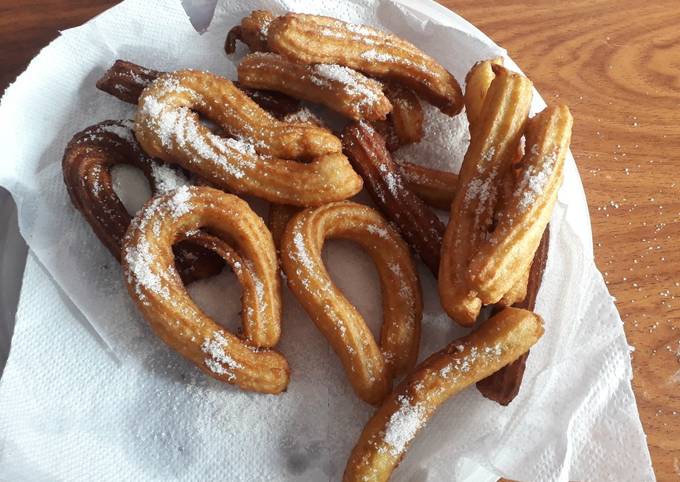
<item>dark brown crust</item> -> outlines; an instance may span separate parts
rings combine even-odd
[[[445,210],[450,210],[455,194],[456,189],[458,182],[458,175],[450,172],[442,171],[429,168],[413,163],[402,161],[397,161],[403,178],[405,179],[410,190],[420,197],[424,202],[434,208]]]
[[[483,396],[506,407],[517,396],[521,385],[529,351],[515,361],[488,377],[478,382],[476,386]],[[527,289],[527,295],[524,300],[513,305],[515,307],[534,311],[537,297],[541,285],[549,251],[549,225],[543,235],[532,264]]]
[[[115,61],[112,67],[106,71],[96,84],[97,88],[127,103],[136,104],[143,90],[164,72],[154,70],[120,59]],[[234,84],[265,110],[280,119],[300,109],[299,101],[283,94],[275,92],[250,89],[241,86],[236,81]]]
[[[163,72],[145,68],[139,65],[124,60],[118,59],[113,64],[96,83],[97,88],[127,103],[136,104],[143,89],[159,77]]]
[[[242,19],[240,24],[234,27],[229,31],[225,40],[224,49],[228,55],[233,54],[236,50],[236,41],[238,40],[247,45],[251,52],[264,51],[269,51],[267,43],[267,31],[270,23],[274,20],[275,16],[272,12],[265,10],[253,10],[250,14]]]
[[[242,38],[241,26],[235,26],[229,31],[225,40],[224,49],[227,54],[233,54],[236,49],[236,41]]]
[[[136,143],[122,137],[109,129],[127,129],[133,135],[128,124],[118,121],[105,121],[91,126],[76,134],[66,147],[62,163],[63,178],[72,203],[83,215],[101,241],[118,261],[120,261],[122,241],[132,219],[113,189],[110,169],[116,164],[126,164],[138,167],[150,183],[153,192],[157,191],[152,173],[152,161],[142,151]],[[194,246],[187,241],[178,243],[175,249],[176,263],[185,283],[211,276],[219,273],[223,266],[221,258],[205,248]]]
[[[301,104],[299,100],[281,93],[267,90],[259,90],[246,87],[235,81],[233,83],[242,91],[246,94],[263,109],[270,113],[279,120],[283,120],[288,115],[298,112],[301,108]]]
[[[376,130],[385,140],[388,151],[392,153],[397,150],[402,146],[400,141],[397,135],[395,127],[389,115],[388,118],[384,120],[380,120],[372,122],[373,126]]]
[[[438,275],[442,237],[446,227],[432,209],[407,187],[406,181],[402,178],[398,165],[393,161],[382,136],[368,123],[360,122],[347,125],[342,136],[344,150],[352,165],[364,180],[365,186],[376,204],[387,218],[396,225],[402,236],[428,267],[435,277]]]

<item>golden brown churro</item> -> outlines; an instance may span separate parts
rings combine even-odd
[[[241,389],[269,393],[280,393],[288,385],[289,369],[286,359],[276,352],[265,349],[276,344],[280,335],[281,297],[275,248],[270,234],[262,220],[238,197],[207,187],[185,187],[151,199],[134,219],[124,240],[122,261],[129,293],[156,334],[168,345],[215,379],[238,385]],[[203,245],[223,256],[244,284],[243,324],[245,340],[224,330],[195,305],[181,282],[173,264],[172,245],[174,240],[205,227],[219,239],[203,239]],[[225,238],[234,243],[235,252],[224,242]]]
[[[345,150],[352,164],[362,177],[371,197],[388,219],[394,223],[404,238],[423,261],[434,275],[438,274],[442,236],[446,228],[437,215],[420,198],[410,191],[400,174],[399,167],[395,164],[386,148],[384,140],[374,128],[365,122],[359,122],[346,127],[342,137]]]
[[[451,216],[442,245],[442,259],[439,272],[439,292],[442,305],[449,316],[462,325],[469,326],[475,322],[482,304],[475,291],[470,289],[467,282],[469,260],[474,256],[476,248],[492,226],[495,207],[498,199],[498,183],[509,169],[525,126],[532,95],[532,84],[527,78],[499,67],[485,99],[479,124],[472,131],[471,142],[461,168],[457,190],[451,209]]]
[[[493,65],[503,65],[503,57],[478,62],[471,69],[466,77],[466,87],[464,97],[466,113],[469,122],[470,128],[479,123],[482,109],[485,98],[489,88],[495,76],[493,69]]]
[[[293,206],[277,204],[272,203],[269,207],[267,224],[271,233],[276,247],[279,248],[281,244],[281,240],[288,223],[300,210],[300,208]]]
[[[476,382],[490,375],[502,367],[515,360],[536,343],[543,333],[543,323],[540,317],[529,311],[512,308],[507,308],[485,322],[478,330],[467,336],[454,341],[443,350],[431,356],[419,365],[413,373],[388,397],[366,425],[348,460],[343,480],[347,482],[373,482],[386,481],[402,459],[417,433],[445,401]]]
[[[289,13],[272,21],[268,29],[268,45],[271,50],[298,62],[309,64],[336,64],[351,68],[376,78],[395,81],[414,90],[425,99],[449,115],[455,115],[462,109],[463,103],[461,89],[454,77],[444,67],[410,43],[395,36],[368,26],[351,24],[333,18],[303,14]]]
[[[418,276],[407,246],[392,227],[374,209],[355,203],[343,202],[330,204],[314,209],[308,209],[295,216],[288,224],[281,243],[282,265],[288,280],[288,285],[310,317],[330,343],[341,361],[354,390],[361,399],[372,404],[379,404],[390,391],[393,378],[408,371],[416,362],[419,346],[422,303]],[[382,286],[383,320],[379,346],[375,341],[360,313],[342,294],[330,279],[320,256],[325,240],[333,238],[347,239],[357,243],[370,255],[376,265]]]
[[[399,146],[420,142],[424,134],[423,126],[424,124],[424,114],[420,101],[415,93],[411,90],[399,84],[392,82],[387,82],[384,91],[392,106],[392,110],[388,118],[388,122],[392,124],[395,135],[399,142]]]
[[[228,80],[205,72],[181,71],[161,76],[144,90],[140,98],[135,130],[138,141],[149,155],[180,165],[218,186],[237,193],[247,193],[276,203],[303,206],[311,206],[348,198],[360,191],[362,184],[361,179],[352,169],[346,157],[342,154],[340,141],[328,131],[308,123],[287,123],[278,121],[258,106]],[[226,139],[214,134],[199,121],[197,112],[202,114],[235,138]],[[313,159],[308,163],[296,162],[288,159]]]
[[[466,77],[465,103],[470,132],[480,121],[480,113],[489,88],[495,76],[494,65],[503,65],[503,58],[499,57],[494,59],[482,61],[475,64]],[[527,282],[529,277],[529,270],[528,268],[519,280],[515,284],[501,299],[501,303],[506,306],[510,306],[526,297]],[[506,174],[501,182],[500,206],[503,198],[509,196],[513,188],[513,179]],[[523,154],[523,146],[521,141],[517,153],[516,161],[519,162]]]
[[[563,179],[563,168],[570,141],[573,120],[568,108],[562,105],[550,106],[529,121],[526,130],[526,152],[517,169],[508,174],[516,178],[515,189],[510,198],[503,201],[502,208],[498,214],[495,228],[486,239],[482,240],[470,262],[468,276],[470,288],[475,291],[484,304],[491,304],[498,301],[507,293],[522,274],[528,270],[546,226],[551,218],[558,191]]]
[[[363,119],[372,120],[384,119],[393,107],[383,92],[380,83],[346,67],[325,64],[307,65],[293,62],[277,54],[260,52],[251,54],[245,57],[238,66],[238,78],[240,84],[253,89],[261,89],[280,92],[298,99],[319,103],[347,117],[357,120]]]

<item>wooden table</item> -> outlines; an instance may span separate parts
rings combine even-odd
[[[680,474],[680,126],[680,6],[677,1],[608,0],[532,1],[446,0],[441,2],[465,17],[505,48],[532,79],[547,101],[569,103],[576,119],[572,149],[586,189],[592,218],[596,260],[618,302],[630,344],[637,348],[633,355],[635,389],[658,480],[678,480]],[[17,76],[36,53],[63,29],[78,25],[115,3],[110,0],[36,0],[27,3],[1,0],[0,13],[0,91]]]

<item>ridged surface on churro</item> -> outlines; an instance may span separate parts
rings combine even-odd
[[[273,238],[276,247],[279,248],[285,230],[288,223],[300,210],[300,208],[294,206],[271,203],[269,207],[267,223]]]
[[[288,385],[289,369],[286,360],[279,354],[265,348],[275,345],[280,336],[281,296],[275,248],[270,234],[262,220],[238,197],[207,187],[182,187],[149,201],[132,222],[124,241],[123,252],[123,266],[129,292],[144,317],[158,336],[172,348],[214,378],[238,386],[243,389],[266,393],[280,393]],[[213,242],[204,239],[205,245],[219,254],[231,265],[240,281],[244,282],[243,313],[244,338],[239,338],[225,330],[206,315],[191,299],[180,279],[172,261],[172,244],[179,237],[190,236],[199,228],[207,228],[219,239]],[[228,239],[233,249],[225,244]]]
[[[526,152],[519,164],[510,174],[515,178],[514,190],[502,204],[502,208],[496,215],[496,226],[492,233],[478,245],[478,249],[470,263],[468,276],[471,287],[485,304],[495,303],[510,290],[519,277],[528,270],[546,226],[550,220],[557,194],[562,182],[564,162],[569,148],[573,120],[568,108],[562,105],[549,107],[529,120],[526,131]]]
[[[447,114],[454,115],[460,111],[463,105],[461,89],[455,78],[440,64],[407,41],[385,32],[368,26],[351,24],[333,18],[304,14],[290,13],[273,20],[268,29],[268,45],[272,50],[296,61],[309,64],[318,63],[343,65],[377,78],[396,81],[416,91],[425,99],[438,107]]]
[[[62,160],[63,179],[73,205],[81,212],[97,236],[116,259],[120,261],[122,241],[132,219],[113,188],[111,170],[114,166],[124,164],[131,165],[139,169],[149,182],[152,192],[157,194],[190,183],[183,173],[177,169],[151,159],[143,152],[134,138],[131,121],[103,121],[74,135],[65,150]],[[186,240],[175,245],[176,262],[183,280],[187,283],[214,275],[221,271],[223,263],[220,257]]]
[[[458,181],[458,175],[447,171],[443,171],[426,167],[421,165],[403,161],[397,161],[399,170],[409,189],[419,197],[427,204],[433,207],[444,210],[449,210],[455,196],[456,188]]]
[[[384,119],[393,107],[383,92],[380,83],[346,67],[323,64],[307,65],[294,62],[274,53],[253,53],[244,58],[238,66],[238,78],[241,85],[251,88],[277,91],[296,98],[322,104],[349,118],[357,120],[363,119],[372,120]]]
[[[465,107],[465,111],[470,127],[471,128],[479,123],[482,109],[488,90],[495,76],[493,69],[493,65],[503,65],[503,58],[500,57],[489,60],[481,61],[474,65],[466,77],[466,84],[464,97]]]
[[[362,182],[342,153],[339,139],[327,130],[308,123],[290,123],[280,122],[263,110],[228,80],[205,72],[177,71],[160,77],[144,90],[140,99],[136,120],[135,133],[144,150],[152,156],[180,165],[218,186],[233,192],[249,194],[277,203],[305,206],[318,205],[351,197],[361,189]],[[216,135],[199,122],[198,111],[235,138],[225,138]],[[309,163],[297,162],[289,159],[312,159]]]
[[[524,130],[532,95],[532,83],[523,76],[506,70],[500,67],[490,87],[485,99],[480,123],[472,129],[471,143],[463,161],[456,194],[451,209],[450,221],[447,227],[442,246],[442,259],[439,272],[439,292],[442,305],[451,318],[463,325],[472,325],[476,319],[482,305],[481,301],[467,283],[468,264],[476,249],[492,225],[494,212],[499,196],[500,181],[508,170],[516,154],[520,138]]]
[[[416,94],[410,89],[396,83],[390,82],[386,82],[384,91],[392,106],[392,110],[388,118],[394,130],[394,134],[398,140],[400,146],[416,143],[422,140],[424,133],[424,114],[422,106]]]
[[[352,164],[363,178],[366,187],[373,199],[387,218],[395,224],[404,238],[436,277],[438,273],[442,237],[446,227],[437,216],[417,195],[410,191],[402,177],[398,166],[392,159],[386,147],[384,140],[374,128],[364,121],[347,126],[343,133],[343,145]]]
[[[236,48],[236,41],[239,40],[247,45],[250,50],[254,52],[259,51],[268,51],[267,36],[269,26],[275,17],[271,12],[264,10],[254,10],[247,16],[242,19],[240,24],[234,27],[229,31],[225,41],[225,50],[227,54],[231,54],[235,52]]]
[[[420,364],[412,374],[396,388],[367,423],[347,462],[343,480],[347,482],[386,482],[403,457],[418,432],[445,401],[479,380],[491,374],[520,356],[536,343],[543,333],[543,323],[540,317],[526,310],[507,308],[488,320],[476,331],[465,337],[455,340],[440,352],[434,354]]]
[[[282,264],[290,288],[307,313],[330,343],[341,361],[351,384],[359,398],[371,404],[379,404],[390,391],[393,378],[408,371],[416,362],[419,346],[422,303],[418,276],[407,246],[393,228],[374,210],[366,206],[349,202],[329,204],[315,209],[308,209],[295,216],[288,224],[281,243]],[[333,283],[322,261],[321,254],[325,239],[339,238],[354,241],[370,255],[378,271],[382,289],[383,322],[379,344],[375,341],[362,316]]]

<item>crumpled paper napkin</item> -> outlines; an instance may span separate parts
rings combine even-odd
[[[208,378],[169,349],[150,332],[125,293],[119,267],[71,206],[61,179],[60,160],[66,142],[79,129],[107,118],[130,118],[134,109],[96,90],[93,82],[119,57],[157,69],[202,68],[234,79],[235,65],[221,50],[226,31],[253,8],[315,12],[384,27],[408,38],[437,58],[461,80],[474,61],[505,53],[461,19],[431,21],[413,1],[365,0],[307,2],[290,0],[219,2],[209,31],[199,36],[178,1],[127,0],[81,27],[67,31],[41,53],[5,95],[0,108],[0,140],[5,150],[0,181],[17,199],[22,233],[32,249],[11,354],[0,387],[0,478],[48,480],[339,480],[349,453],[372,409],[356,399],[334,354],[289,292],[285,292],[284,335],[278,349],[287,356],[294,372],[288,392],[278,397],[245,393]],[[476,480],[497,475],[522,480],[650,480],[654,478],[630,383],[630,359],[621,320],[591,257],[589,222],[576,167],[571,159],[551,227],[551,251],[537,310],[547,320],[546,335],[532,351],[520,396],[507,408],[500,407],[470,389],[445,405],[418,437],[393,480]],[[377,331],[380,319],[379,286],[369,258],[346,242],[330,243],[326,256],[333,277]],[[431,129],[422,145],[402,154],[455,170],[464,150],[464,124],[459,120],[443,120],[430,110]],[[228,273],[190,286],[191,293],[205,310],[233,330],[237,322],[239,288]],[[425,306],[421,359],[462,333],[441,311],[432,275],[421,269]],[[532,110],[539,111],[543,103],[537,96]]]

